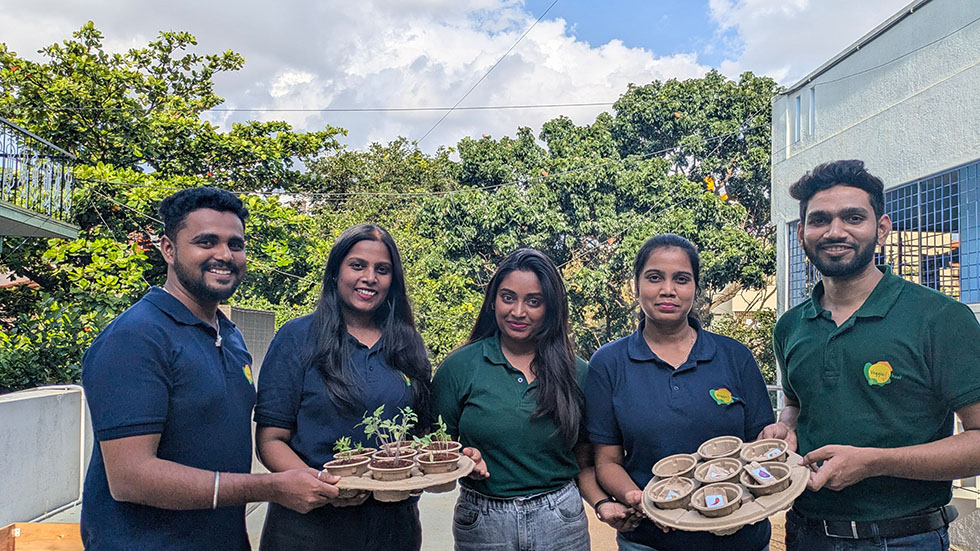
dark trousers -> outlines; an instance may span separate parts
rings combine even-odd
[[[261,538],[260,551],[419,551],[421,547],[421,527],[416,499],[393,503],[381,503],[370,498],[363,505],[352,507],[335,507],[328,505],[314,510],[304,515],[270,502]]]

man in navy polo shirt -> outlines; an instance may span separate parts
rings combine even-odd
[[[949,548],[947,526],[957,513],[949,505],[951,480],[980,473],[980,325],[967,305],[892,274],[890,268],[874,266],[874,250],[885,243],[892,226],[884,209],[883,182],[866,171],[862,161],[852,160],[821,164],[794,184],[789,193],[800,202],[799,240],[807,256],[822,274],[809,299],[783,314],[774,330],[774,351],[782,375],[787,404],[777,423],[766,428],[761,436],[786,438],[805,455],[802,462],[813,470],[806,491],[787,514],[787,548],[794,551],[887,549],[936,550]],[[953,412],[959,415],[965,431],[953,436]]]
[[[250,474],[252,452],[250,418],[255,399],[249,356],[240,331],[217,309],[237,288],[246,270],[244,221],[248,214],[240,199],[225,191],[205,187],[180,191],[163,201],[159,210],[166,228],[159,247],[169,269],[164,287],[155,288],[110,324],[96,340],[83,358],[82,380],[90,410],[96,441],[83,492],[81,528],[85,548],[94,550],[167,549],[213,551],[217,549],[249,549],[243,504],[255,501],[273,501],[304,513],[337,496],[336,479],[311,468],[272,474]]]

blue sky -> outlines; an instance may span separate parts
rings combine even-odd
[[[90,19],[104,33],[106,48],[117,51],[144,45],[162,30],[187,30],[199,38],[199,54],[233,49],[246,57],[244,70],[216,78],[216,91],[227,100],[223,108],[250,110],[212,113],[212,121],[223,126],[248,119],[285,120],[298,129],[315,130],[329,124],[349,130],[344,142],[354,149],[404,136],[417,141],[435,125],[443,112],[353,113],[315,111],[333,108],[416,107],[452,106],[484,75],[550,5],[553,0],[282,0],[272,9],[266,0],[171,0],[167,2],[79,2],[75,0],[37,0],[12,4],[0,12],[0,40],[22,55],[34,56],[37,49],[64,39]],[[713,68],[734,79],[747,69],[790,85],[901,9],[908,0],[560,0],[461,105],[474,106],[614,101],[630,83],[644,84],[656,80],[696,78]],[[608,106],[453,112],[420,144],[425,151],[454,146],[464,136],[513,134],[523,125],[537,132],[545,121],[564,114],[578,124],[588,124]]]
[[[594,46],[602,45],[612,40],[620,40],[628,46],[644,48],[661,55],[694,52],[702,54],[701,61],[714,66],[723,60],[718,51],[704,56],[705,48],[713,44],[717,26],[709,17],[708,2],[703,0],[592,1],[586,0],[560,0],[547,15],[551,18],[560,17],[570,22],[575,36]],[[554,0],[529,0],[526,4],[527,11],[539,17]]]

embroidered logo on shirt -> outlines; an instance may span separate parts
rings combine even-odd
[[[736,401],[741,401],[738,397],[733,395],[727,388],[721,388],[717,389],[713,389],[709,390],[709,394],[715,401],[719,405],[730,405]]]
[[[889,383],[894,379],[900,379],[898,375],[893,375],[893,369],[889,362],[885,361],[881,361],[874,363],[866,363],[864,367],[864,374],[870,386],[883,386]]]
[[[250,365],[246,363],[243,367],[243,372],[245,376],[249,383],[254,385],[253,376],[251,370]]]

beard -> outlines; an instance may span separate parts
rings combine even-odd
[[[823,277],[831,277],[844,278],[858,273],[865,269],[867,265],[873,262],[876,245],[876,241],[871,241],[865,244],[856,243],[850,243],[844,240],[819,242],[815,247],[809,246],[804,239],[803,249],[806,256]],[[844,244],[854,246],[854,255],[852,259],[846,262],[842,260],[821,258],[820,253],[820,247],[834,244]]]
[[[175,275],[180,283],[189,294],[202,302],[221,303],[232,296],[242,281],[238,267],[230,263],[218,262],[211,262],[201,265],[199,271],[195,272],[193,268],[183,265],[175,253],[173,265]],[[232,286],[225,288],[218,288],[210,286],[204,280],[204,273],[212,267],[219,267],[229,270],[233,279]]]

